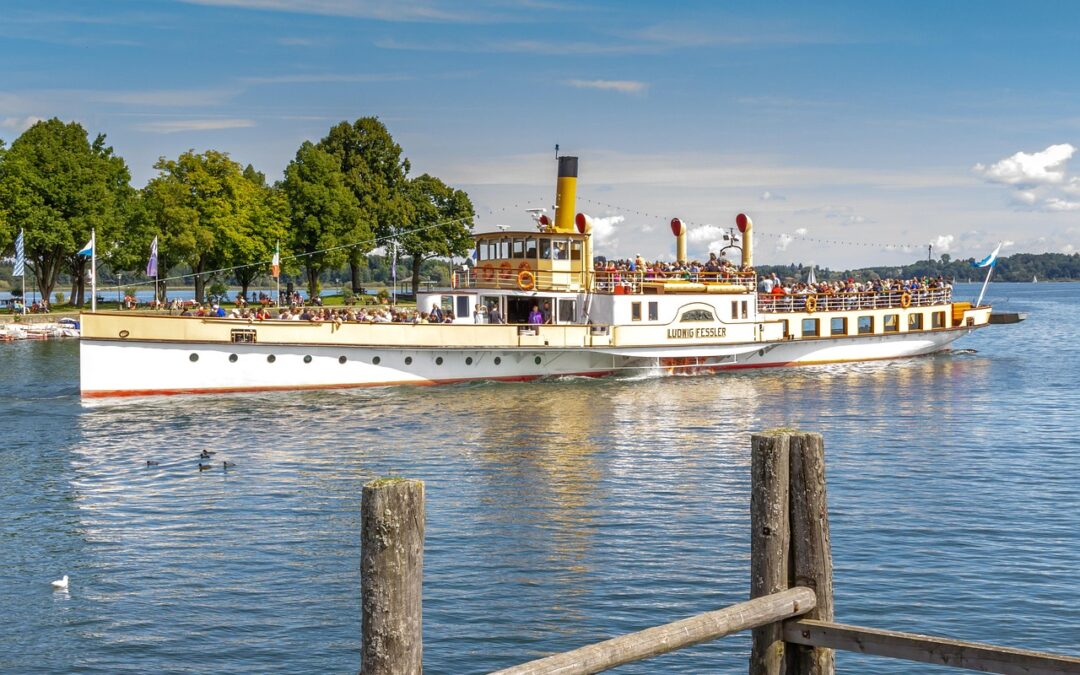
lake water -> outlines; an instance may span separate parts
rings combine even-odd
[[[0,345],[0,608],[0,671],[23,673],[355,673],[359,666],[359,509],[362,484],[381,475],[423,478],[428,488],[424,615],[426,673],[478,673],[741,601],[749,594],[749,434],[781,424],[825,434],[838,621],[1080,654],[1080,604],[1072,601],[1080,554],[1080,284],[993,284],[991,297],[1002,309],[1030,312],[1024,324],[986,328],[956,344],[964,352],[900,361],[669,379],[594,380],[133,400],[84,408],[77,394],[78,344],[27,341]],[[625,673],[745,673],[750,636],[743,634],[618,670]],[[917,664],[840,654],[842,673],[952,672]],[[238,467],[198,472],[196,455],[205,447]],[[67,573],[70,592],[53,592],[48,582]]]

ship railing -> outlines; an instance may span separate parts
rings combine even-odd
[[[673,272],[668,273],[651,271],[639,272],[630,272],[614,270],[596,270],[594,291],[598,293],[621,294],[641,294],[646,286],[650,283],[676,282],[729,284],[741,286],[751,292],[756,286],[756,275],[752,272],[697,272],[693,273]]]
[[[758,298],[758,311],[764,313],[801,312],[812,311],[843,311],[935,306],[951,303],[951,288],[938,288],[936,289],[896,290],[847,293],[807,293],[786,295],[759,293]]]
[[[488,266],[479,268],[454,271],[451,276],[451,288],[476,289],[507,289],[520,290],[549,289],[566,286],[569,278],[572,284],[584,275],[578,272],[535,270],[528,266],[515,267],[505,262],[505,266],[495,267]]]

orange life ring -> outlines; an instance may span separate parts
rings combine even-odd
[[[495,270],[489,263],[482,263],[478,269],[478,277],[484,281],[491,281],[494,276]]]
[[[528,261],[523,261],[519,264],[518,269],[521,270],[527,270],[531,271],[531,266],[530,266]]]
[[[512,272],[512,268],[511,263],[507,261],[503,261],[499,266],[498,277],[498,281],[502,281],[507,280],[511,278]]]
[[[531,291],[535,286],[535,275],[529,269],[522,269],[517,276],[517,284],[520,290],[525,291]]]
[[[813,313],[817,308],[817,294],[811,294],[806,297],[805,308],[808,313]]]
[[[910,292],[904,291],[900,298],[900,306],[905,309],[910,307],[912,299]]]

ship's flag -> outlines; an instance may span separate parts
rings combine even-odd
[[[278,278],[280,274],[280,261],[279,244],[277,244],[274,255],[271,262],[271,268],[273,278]]]
[[[24,233],[21,229],[15,243],[15,259],[13,272],[13,276],[21,277],[25,275]]]
[[[93,234],[91,238],[87,243],[82,249],[77,252],[77,255],[87,257],[93,256],[94,250],[95,238]]]
[[[1000,242],[992,253],[981,261],[975,262],[972,263],[975,268],[982,268],[991,267],[995,265],[999,253],[1002,246]]]
[[[158,277],[158,238],[155,236],[151,244],[150,255],[146,270],[146,276]]]

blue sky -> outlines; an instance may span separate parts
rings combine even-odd
[[[564,2],[556,0],[397,1],[331,0],[0,1],[0,136],[9,142],[34,119],[57,116],[106,134],[141,186],[153,175],[154,160],[190,149],[219,149],[277,179],[303,139],[317,140],[336,122],[374,114],[384,121],[412,163],[414,174],[429,172],[471,193],[483,231],[501,224],[532,227],[524,208],[550,206],[554,196],[554,145],[580,157],[579,209],[599,218],[598,253],[671,257],[674,247],[667,221],[675,215],[690,223],[691,254],[703,255],[742,210],[755,218],[757,261],[773,264],[795,261],[842,267],[911,262],[933,241],[935,254],[982,258],[1000,241],[1009,242],[1003,252],[1075,252],[1080,244],[1080,126],[1080,6],[1074,3],[916,2],[787,3],[717,2]]]

